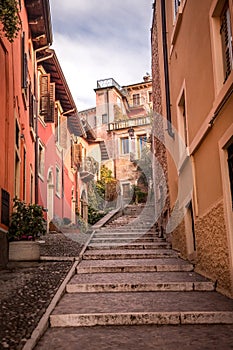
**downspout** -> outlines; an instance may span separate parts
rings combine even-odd
[[[174,138],[174,134],[172,130],[171,117],[171,110],[170,105],[171,107],[170,98],[170,88],[169,75],[168,62],[167,41],[166,17],[166,9],[165,0],[161,0],[161,9],[162,29],[162,35],[163,51],[164,71],[165,83],[166,103],[167,124],[167,130],[169,135]]]

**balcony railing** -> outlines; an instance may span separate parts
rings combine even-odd
[[[141,117],[132,119],[128,119],[114,122],[108,124],[108,131],[118,130],[121,129],[125,129],[130,127],[134,127],[147,125],[151,124],[151,120],[150,116],[144,116],[146,117]]]
[[[114,86],[119,90],[121,90],[121,86],[112,78],[107,78],[109,79],[98,80],[97,83],[97,88],[105,88]]]

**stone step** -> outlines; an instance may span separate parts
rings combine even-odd
[[[134,233],[126,232],[116,232],[112,233],[111,231],[107,231],[105,232],[95,232],[93,236],[93,238],[99,238],[97,239],[104,238],[142,238],[146,238],[163,239],[159,237],[158,234],[154,233],[150,233],[132,232]]]
[[[125,236],[121,237],[112,235],[110,235],[106,237],[103,236],[101,237],[96,236],[92,237],[91,242],[92,243],[96,243],[115,242],[123,243],[132,242],[143,242],[147,243],[152,242],[157,242],[159,243],[166,242],[165,239],[162,239],[157,237],[153,237],[135,236]]]
[[[123,225],[125,226],[120,227],[122,226],[111,227],[107,226],[102,228],[97,231],[102,232],[109,232],[113,233],[117,232],[128,233],[144,233],[148,232],[151,228],[150,225],[148,228],[147,226],[137,227],[133,228],[128,225]]]
[[[233,339],[232,325],[223,325],[219,324],[217,325],[167,325],[159,326],[155,325],[127,326],[105,326],[89,327],[67,328],[50,328],[39,342],[35,350],[47,350],[51,349],[68,350],[76,350],[80,349],[87,350],[92,350],[97,348],[103,350],[156,350],[172,350],[176,349],[178,350],[190,348],[192,350],[212,350],[216,349],[227,350],[232,349]]]
[[[67,285],[65,290],[69,293],[102,292],[119,292],[162,291],[214,291],[214,283],[199,275],[194,272],[148,272],[128,273],[125,272],[121,273],[106,273],[84,274],[76,274]]]
[[[130,242],[130,241],[123,243],[124,242],[119,242],[105,241],[105,243],[96,243],[91,241],[88,246],[88,250],[95,249],[143,249],[159,249],[163,248],[165,249],[169,249],[171,248],[171,244],[164,242],[152,242],[147,243],[141,242]]]
[[[84,259],[98,260],[103,259],[128,259],[147,258],[151,259],[156,258],[178,257],[179,256],[177,252],[171,250],[161,249],[154,250],[144,249],[138,250],[140,249],[129,249],[125,250],[115,249],[106,249],[102,250],[100,249],[98,250],[88,250],[84,253],[83,258]]]
[[[116,272],[139,272],[168,271],[193,271],[193,265],[188,263],[180,258],[169,258],[161,259],[127,259],[123,260],[119,259],[115,260],[82,260],[79,264],[77,268],[77,273],[85,273]]]
[[[98,293],[69,293],[65,294],[56,307],[50,317],[50,323],[51,327],[73,327],[84,326],[107,325],[125,325],[156,324],[160,325],[167,324],[233,324],[233,300],[227,298],[215,292],[205,292],[191,291],[189,292],[150,292]]]

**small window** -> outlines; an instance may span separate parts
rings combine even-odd
[[[139,106],[140,104],[140,94],[133,94],[133,106]]]
[[[230,186],[231,191],[232,207],[233,210],[233,142],[228,148],[227,150],[228,154],[228,166],[229,174]]]
[[[108,122],[108,118],[107,114],[103,114],[102,117],[102,124],[107,124]]]
[[[56,167],[56,196],[57,194],[60,198],[61,192],[61,174],[60,169],[57,165]]]
[[[121,154],[129,154],[129,141],[128,137],[124,137],[126,138],[121,138]]]

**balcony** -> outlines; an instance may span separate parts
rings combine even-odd
[[[84,182],[88,182],[94,179],[95,174],[97,173],[98,169],[99,166],[97,161],[95,161],[95,159],[91,157],[87,157],[81,164],[81,166],[79,170],[81,180]]]
[[[120,92],[122,88],[121,87],[113,78],[107,78],[109,79],[98,80],[97,83],[97,89],[102,88],[112,87],[116,87]]]
[[[151,120],[150,116],[145,116],[143,117],[142,117],[131,119],[122,120],[114,122],[108,124],[108,131],[112,131],[117,130],[124,129],[132,127],[137,127],[151,124]]]

